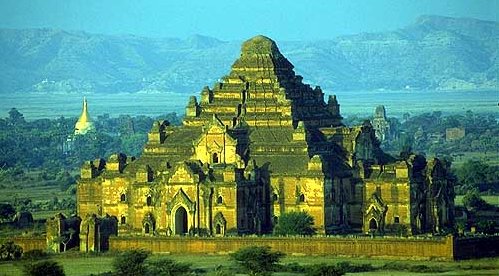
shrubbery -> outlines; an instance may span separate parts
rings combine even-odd
[[[380,269],[384,270],[401,271],[405,271],[419,273],[440,273],[448,271],[444,268],[440,266],[429,266],[421,264],[414,265],[405,263],[395,262],[389,262],[380,267]]]
[[[157,259],[159,260],[145,261],[150,256],[150,252],[142,250],[130,250],[132,251],[127,251],[120,254],[114,259],[113,264],[115,274],[121,276],[134,276],[138,275],[147,276],[151,275],[152,276],[178,276],[185,275],[191,272],[190,264],[180,263],[167,258]]]
[[[42,250],[38,249],[33,249],[35,250],[31,250],[24,252],[24,254],[22,256],[23,259],[28,260],[39,260],[44,259],[50,257],[50,255],[46,252]]]
[[[0,248],[0,259],[3,260],[15,260],[20,259],[23,253],[23,251],[22,247],[16,244],[12,241],[7,241],[1,245]]]
[[[120,254],[114,259],[113,264],[114,269],[117,274],[125,276],[144,275],[146,271],[145,268],[145,261],[150,254],[149,252],[142,250],[133,250],[131,251],[127,251]]]
[[[269,275],[273,272],[282,272],[301,273],[312,276],[330,276],[343,275],[346,273],[354,273],[374,271],[378,269],[370,264],[355,264],[348,262],[340,262],[336,264],[325,264],[301,265],[298,263],[279,264],[279,262],[285,255],[280,252],[272,252],[269,247],[259,247],[256,246],[243,248],[230,255],[244,270],[243,272],[249,273],[252,275]],[[223,276],[227,274],[219,274]]]
[[[24,268],[25,275],[32,276],[42,276],[40,275],[49,276],[64,276],[65,274],[62,266],[56,262],[51,260],[45,260],[47,261],[43,261],[34,263],[27,263]]]
[[[16,211],[14,207],[10,204],[6,203],[0,203],[0,222],[11,221],[14,217],[16,213]]]
[[[353,273],[366,272],[376,270],[371,264],[353,264],[349,262],[340,262],[336,264],[337,268],[346,273]]]
[[[462,200],[463,201],[463,205],[469,210],[484,210],[492,208],[492,206],[488,204],[485,200],[482,199],[477,189],[472,189],[465,194]]]
[[[308,267],[306,275],[309,276],[340,276],[345,274],[346,273],[336,266],[331,264],[318,264],[320,265],[315,265]]]
[[[274,229],[274,235],[303,235],[310,236],[316,234],[316,229],[312,226],[314,225],[314,221],[313,217],[309,214],[305,212],[290,212],[282,214],[279,218],[278,222]]]
[[[270,275],[270,272],[274,271],[275,266],[285,254],[281,252],[272,252],[269,246],[264,247],[254,246],[242,248],[229,256],[234,260],[243,268],[248,272],[254,275]]]
[[[163,276],[177,276],[186,275],[191,272],[190,264],[183,263],[179,263],[173,260],[167,258],[163,258],[157,260],[151,261],[146,264],[147,275],[154,276],[160,275]]]
[[[336,264],[325,264],[305,265],[301,265],[297,263],[291,263],[279,266],[276,270],[282,272],[286,272],[303,273],[307,275],[315,276],[330,275],[342,275],[346,273],[354,273],[374,271],[377,269],[370,264],[353,264],[349,262],[340,262]]]

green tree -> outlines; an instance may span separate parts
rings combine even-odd
[[[72,228],[71,228],[67,231],[66,231],[60,236],[59,241],[59,242],[63,244],[63,252],[66,252],[67,250],[67,246],[70,241],[74,239],[73,238],[76,232],[77,231]]]
[[[12,205],[7,203],[0,203],[0,220],[3,222],[7,221],[11,221],[16,213],[16,211]]]
[[[61,191],[65,191],[72,185],[76,183],[76,181],[74,177],[72,177],[68,171],[62,171],[58,173],[56,177],[56,181],[60,184],[59,185]]]
[[[456,170],[456,174],[458,178],[460,185],[469,189],[479,189],[481,184],[486,183],[488,179],[487,178],[487,174],[489,166],[485,163],[481,161],[472,160],[468,160],[458,169]]]
[[[496,230],[496,225],[495,221],[488,221],[482,220],[477,222],[477,227],[479,232],[486,234],[492,235],[498,232]]]
[[[121,151],[128,155],[133,156],[139,156],[141,153],[144,145],[147,140],[147,136],[143,133],[137,133],[132,135],[122,136],[121,139]]]
[[[305,212],[296,212],[292,212],[284,213],[279,217],[278,222],[274,230],[274,235],[305,235],[310,236],[316,234],[316,230],[313,226],[314,224],[314,220],[312,216]]]
[[[25,120],[23,114],[19,112],[16,108],[10,108],[12,109],[8,112],[9,114],[8,120],[10,124],[15,125],[24,124],[25,122]]]
[[[126,251],[117,256],[113,261],[113,266],[116,273],[121,276],[128,276],[145,275],[146,271],[145,261],[150,254],[149,252],[142,250],[133,250],[129,251]]]
[[[0,259],[5,260],[12,260],[21,258],[22,256],[23,251],[22,247],[16,244],[12,241],[6,241],[5,243],[0,246]]]
[[[243,268],[252,275],[270,275],[273,270],[274,266],[286,255],[281,252],[272,252],[269,246],[262,247],[254,246],[242,248],[235,252],[229,256],[234,260]]]
[[[486,201],[482,199],[477,189],[475,189],[468,191],[464,196],[462,202],[463,200],[463,205],[469,210],[481,210],[488,209],[490,206]]]
[[[33,263],[27,263],[24,268],[25,274],[25,275],[32,276],[42,276],[40,275],[49,276],[64,276],[65,274],[62,266],[55,261],[50,260],[46,260],[44,261]]]

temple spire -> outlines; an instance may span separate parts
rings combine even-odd
[[[75,135],[77,135],[82,134],[80,135],[86,134],[88,131],[96,129],[95,128],[94,124],[88,112],[87,100],[85,96],[83,99],[83,103],[82,112],[75,126]]]

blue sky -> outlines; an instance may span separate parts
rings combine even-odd
[[[119,34],[132,34],[141,36],[164,37],[177,37],[184,38],[196,34],[211,36],[224,40],[240,40],[258,34],[264,34],[279,40],[307,40],[332,38],[338,35],[391,30],[405,26],[413,22],[418,16],[426,14],[459,17],[468,17],[498,21],[499,0],[366,0],[293,1],[247,0],[216,1],[200,0],[186,1],[154,0],[133,1],[119,0],[9,0],[0,0],[0,28],[34,28],[45,27],[69,30],[81,30],[94,33]]]

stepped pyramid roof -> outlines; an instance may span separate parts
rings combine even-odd
[[[166,159],[173,163],[192,158],[211,162],[208,155],[217,152],[216,160],[222,155],[236,163],[242,160],[247,164],[251,159],[257,162],[259,166],[266,164],[272,172],[286,174],[306,174],[308,163],[311,157],[309,150],[320,139],[319,128],[342,126],[339,105],[336,100],[324,103],[324,95],[319,86],[314,88],[302,82],[302,77],[295,74],[293,65],[279,50],[277,44],[269,38],[260,35],[243,42],[240,55],[233,64],[230,71],[211,87],[203,87],[200,100],[193,96],[189,98],[186,107],[186,115],[181,127],[168,126],[164,131],[154,128],[151,135],[157,137],[146,144],[143,154],[138,163],[154,161],[159,164]],[[237,156],[229,156],[221,150],[232,145],[237,147]],[[221,131],[212,131],[214,125],[219,126]],[[219,134],[220,138],[216,141],[209,138]],[[195,152],[204,151],[201,155]]]
[[[319,86],[313,88],[309,85],[302,82],[302,77],[294,73],[294,67],[288,59],[282,55],[274,41],[267,37],[260,35],[246,41],[242,44],[240,56],[233,64],[229,73],[214,84],[212,89],[206,87],[202,90],[199,104],[191,98],[188,105],[184,124],[189,126],[202,125],[215,113],[227,126],[236,126],[239,122],[244,121],[250,126],[265,126],[276,127],[291,126],[295,127],[299,121],[303,121],[307,127],[320,127],[341,126],[341,120],[338,103],[334,101],[326,104],[324,100],[324,94]]]

